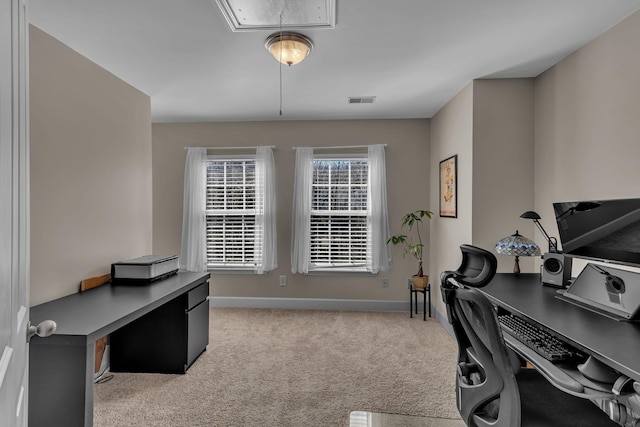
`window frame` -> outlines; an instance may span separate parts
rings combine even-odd
[[[310,235],[309,252],[309,265],[308,274],[325,274],[372,275],[373,273],[367,268],[368,260],[372,256],[371,233],[371,209],[370,200],[371,194],[369,174],[370,160],[367,153],[313,153],[313,161],[312,176],[315,176],[315,161],[359,161],[366,162],[367,167],[366,182],[363,186],[366,191],[366,200],[364,209],[354,210],[319,210],[313,208],[313,199],[315,183],[313,177],[311,183],[311,207],[309,213],[309,231]],[[311,236],[313,229],[313,216],[332,217],[363,217],[365,225],[363,234],[365,237],[364,259],[360,263],[349,265],[344,265],[340,264],[331,266],[331,262],[323,263],[317,263],[313,261],[313,252],[314,240]],[[333,185],[346,186],[351,190],[356,184],[340,184],[329,181],[326,185],[329,189]],[[349,191],[349,202],[351,199],[351,191]],[[331,204],[331,198],[327,203]],[[350,238],[349,243],[353,242]]]
[[[255,242],[257,232],[264,233],[264,230],[257,230],[256,219],[258,212],[256,206],[259,196],[257,193],[257,177],[255,176],[256,170],[257,156],[254,152],[250,154],[209,154],[205,156],[205,204],[204,208],[205,222],[205,268],[209,271],[213,271],[221,273],[245,273],[254,272],[258,263],[258,244],[253,247],[254,255],[253,262],[246,262],[241,264],[227,263],[211,263],[208,256],[210,248],[208,232],[209,224],[208,217],[213,216],[223,216],[227,215],[238,216],[252,216],[254,217],[254,230],[253,241]],[[254,209],[207,209],[207,202],[209,191],[208,179],[206,170],[210,162],[221,161],[227,162],[236,161],[245,162],[249,160],[254,162]],[[227,246],[228,241],[224,240],[225,246]],[[247,174],[242,174],[245,179]],[[227,182],[225,179],[225,189]],[[246,195],[244,199],[246,203]]]

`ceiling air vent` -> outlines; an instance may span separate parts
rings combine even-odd
[[[336,9],[335,0],[215,0],[233,31],[292,30],[317,29],[317,28],[330,29],[335,28],[336,16]]]
[[[368,96],[366,97],[349,97],[348,99],[348,103],[351,104],[371,104],[375,102],[376,97],[374,96]]]

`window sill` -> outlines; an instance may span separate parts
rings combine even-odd
[[[357,271],[335,270],[328,270],[322,269],[324,270],[309,270],[306,275],[332,276],[377,276],[373,273],[368,271]]]
[[[256,271],[252,269],[230,268],[207,268],[207,271],[213,274],[224,275],[228,274],[231,275],[237,275],[241,274],[252,275],[260,275]]]

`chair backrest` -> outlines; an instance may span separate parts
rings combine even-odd
[[[493,254],[483,249],[468,245],[461,245],[462,262],[458,270],[443,272],[441,276],[441,289],[449,320],[452,325],[458,344],[458,362],[456,382],[458,411],[468,426],[519,427],[521,414],[519,390],[509,356],[500,331],[495,310],[489,300],[481,292],[473,288],[484,286],[490,282],[496,273],[497,261]]]
[[[456,271],[446,271],[442,273],[441,278],[444,283],[445,276],[453,277],[457,282],[469,287],[482,287],[488,284],[493,278],[497,269],[497,259],[492,253],[475,246],[463,244],[459,247],[462,253],[462,260],[461,264]]]

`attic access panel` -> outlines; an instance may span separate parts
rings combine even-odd
[[[289,30],[316,28],[335,28],[335,0],[216,0],[216,1],[233,32],[240,31],[271,30],[275,31],[280,29]],[[282,25],[279,19],[282,13]]]

